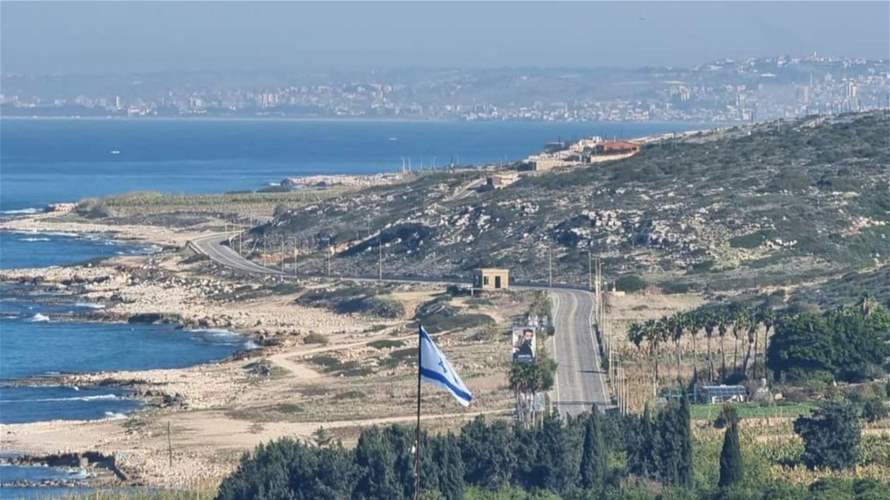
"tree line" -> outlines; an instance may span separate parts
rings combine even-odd
[[[768,378],[770,370],[776,378],[803,381],[817,377],[845,380],[863,380],[880,375],[883,361],[890,353],[890,315],[886,307],[868,298],[853,306],[843,306],[823,313],[797,312],[773,308],[766,303],[753,306],[741,303],[711,304],[657,319],[632,323],[628,328],[628,340],[649,356],[656,385],[660,379],[661,359],[667,346],[673,346],[673,355],[679,382],[684,353],[683,339],[690,340],[693,381],[734,383],[745,379]],[[699,351],[702,338],[704,342],[703,366],[699,366]],[[731,342],[731,350],[726,348],[727,341]]]
[[[540,425],[530,428],[501,421],[487,421],[482,416],[464,425],[458,434],[421,435],[421,493],[424,498],[463,499],[468,487],[489,491],[515,488],[527,491],[547,491],[569,498],[595,498],[617,489],[624,478],[634,475],[681,487],[692,486],[692,443],[688,402],[684,399],[654,413],[642,416],[602,415],[596,410],[574,418],[545,417]],[[252,453],[243,457],[236,471],[222,482],[218,495],[219,499],[405,499],[414,498],[414,429],[394,425],[363,429],[353,450],[331,440],[309,443],[286,438],[260,446]],[[610,467],[610,456],[628,455],[628,467]]]
[[[696,481],[689,403],[685,395],[656,410],[649,406],[641,415],[587,413],[574,418],[545,417],[539,425],[532,427],[479,417],[465,424],[458,432],[421,436],[421,499],[567,498],[571,499],[634,498],[790,498],[887,498],[889,486],[865,480],[848,483],[824,480],[796,489],[784,484],[762,484],[762,478],[748,477],[739,434],[740,420],[733,406],[727,404],[715,425],[725,427],[717,484],[702,484]],[[409,499],[414,497],[414,428],[396,425],[372,428],[363,430],[354,449],[348,449],[323,431],[307,442],[286,438],[261,445],[251,454],[244,454],[236,471],[223,481],[218,492],[218,499]],[[799,462],[813,469],[848,469],[860,461],[861,409],[850,402],[832,401],[795,420],[793,427],[804,443]]]

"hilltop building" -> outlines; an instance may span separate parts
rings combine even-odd
[[[551,151],[530,156],[526,160],[535,171],[547,171],[558,168],[578,167],[606,161],[616,160],[630,157],[639,153],[641,148],[639,144],[627,141],[605,141],[599,137],[591,137],[579,141],[561,150]]]
[[[511,172],[497,172],[487,177],[486,182],[486,187],[491,190],[504,188],[516,182],[519,178],[519,173],[510,171]]]

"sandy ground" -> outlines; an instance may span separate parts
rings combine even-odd
[[[199,229],[175,230],[160,226],[140,225],[112,225],[88,222],[74,222],[62,221],[57,213],[47,213],[45,214],[37,214],[26,217],[0,221],[0,230],[23,232],[36,232],[67,233],[83,235],[90,234],[109,234],[119,240],[138,240],[159,245],[176,246],[183,246],[189,240],[202,233]]]
[[[408,324],[415,308],[442,290],[410,286],[390,294],[405,305],[405,318],[391,319],[336,314],[326,309],[300,306],[293,301],[299,293],[269,293],[272,282],[250,283],[234,275],[219,274],[208,262],[181,248],[200,232],[178,231],[152,226],[106,226],[102,224],[54,222],[44,214],[1,224],[0,229],[105,234],[176,247],[151,256],[119,257],[95,265],[0,271],[0,280],[34,282],[104,306],[98,313],[102,320],[125,320],[135,314],[154,313],[177,315],[188,327],[221,328],[251,335],[264,347],[243,358],[179,369],[94,373],[66,377],[65,383],[88,385],[102,382],[125,383],[154,404],[125,418],[80,422],[61,421],[0,425],[0,449],[34,455],[95,450],[112,455],[134,483],[183,488],[215,484],[235,467],[241,454],[268,440],[283,437],[307,439],[322,426],[347,443],[353,442],[362,426],[413,421],[416,380],[412,351],[416,350],[415,334]],[[472,305],[472,313],[487,313],[498,321],[497,329],[445,332],[438,340],[475,394],[474,406],[464,410],[446,393],[430,386],[424,387],[424,411],[429,429],[455,429],[477,414],[505,415],[513,403],[505,375],[510,362],[508,333],[511,316],[522,313],[527,305],[520,296],[504,295],[483,306]],[[310,333],[323,335],[328,344],[307,344],[302,340]],[[455,306],[464,307],[467,299],[455,299]],[[319,286],[301,282],[300,287]]]

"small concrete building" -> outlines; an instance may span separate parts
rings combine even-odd
[[[474,278],[474,289],[487,290],[508,289],[509,285],[509,270],[501,268],[481,268],[476,271]]]
[[[498,172],[500,173],[495,173],[487,177],[486,182],[486,188],[490,190],[499,189],[509,186],[519,180],[519,174],[516,172]]]

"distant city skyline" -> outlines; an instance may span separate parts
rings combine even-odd
[[[265,74],[259,71],[232,75],[222,71],[88,76],[30,76],[2,75],[0,114],[7,116],[119,116],[142,117],[173,116],[199,117],[210,116],[336,118],[393,118],[482,120],[739,122],[890,108],[890,61],[817,56],[779,57],[713,61],[690,68],[667,67],[590,69],[521,68],[394,70],[367,72],[302,73],[298,75]]]
[[[722,58],[768,57],[778,54],[803,55],[815,53],[840,57],[888,59],[890,32],[890,2],[748,2],[714,3],[695,2],[493,3],[268,3],[214,2],[179,3],[3,2],[0,6],[0,72],[28,74],[91,74],[271,69],[287,71],[363,70],[405,67],[586,67],[691,66]]]

